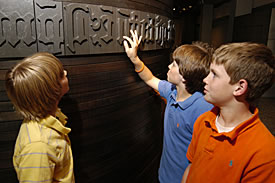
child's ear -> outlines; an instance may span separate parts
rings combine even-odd
[[[246,80],[244,79],[239,80],[236,84],[235,83],[236,87],[233,93],[235,96],[240,96],[245,94],[248,88],[248,84]]]
[[[185,83],[186,81],[182,76],[181,74],[181,77],[182,83]]]

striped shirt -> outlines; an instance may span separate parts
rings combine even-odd
[[[28,183],[34,183],[38,182],[45,183],[51,182],[52,183],[58,182],[65,183],[74,183],[73,163],[73,159],[70,141],[68,135],[71,129],[64,126],[67,122],[67,118],[59,109],[56,113],[56,117],[50,116],[44,119],[39,122],[33,121],[23,121],[17,138],[14,151],[13,162],[17,175],[19,182]]]

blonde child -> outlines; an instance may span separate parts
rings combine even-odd
[[[6,77],[6,91],[16,110],[23,116],[24,120],[22,124],[16,141],[13,158],[13,162],[19,182],[55,182],[70,183],[74,182],[73,164],[73,160],[70,141],[68,135],[71,129],[66,127],[67,118],[57,106],[62,96],[69,91],[67,75],[67,71],[63,69],[62,63],[54,56],[48,53],[38,53],[24,59],[7,72]]]

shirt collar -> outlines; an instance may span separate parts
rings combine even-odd
[[[257,108],[253,108],[253,115],[248,119],[237,126],[231,131],[230,132],[226,132],[218,133],[218,131],[215,124],[215,120],[217,116],[219,113],[219,109],[218,107],[214,107],[209,113],[211,114],[205,119],[205,125],[210,128],[211,128],[213,132],[212,136],[217,137],[221,136],[225,136],[229,138],[233,141],[237,136],[250,128],[255,125],[259,122],[259,113]]]
[[[67,122],[67,117],[62,113],[60,109],[58,109],[56,113],[56,117],[51,116],[51,115],[46,118],[45,118],[41,120],[41,124],[42,124],[50,128],[52,128],[58,131],[63,134],[67,134],[66,135],[72,130],[69,128],[65,127],[65,125]]]
[[[193,104],[196,100],[204,96],[203,95],[203,94],[199,92],[196,92],[193,94],[188,98],[186,100],[177,102],[176,99],[177,91],[175,90],[176,91],[172,93],[171,97],[173,98],[174,102],[171,104],[178,104],[183,110],[187,108]]]

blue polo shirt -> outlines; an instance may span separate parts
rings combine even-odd
[[[191,96],[182,102],[177,102],[176,99],[177,93],[176,86],[166,81],[160,81],[158,88],[159,92],[162,97],[166,98],[167,102],[164,119],[164,127],[163,148],[162,155],[160,163],[159,172],[159,179],[160,183],[180,183],[184,172],[189,163],[186,154],[187,150],[192,138],[193,126],[197,118],[203,113],[212,109],[213,105],[206,102],[204,98],[202,93],[196,92]]]

